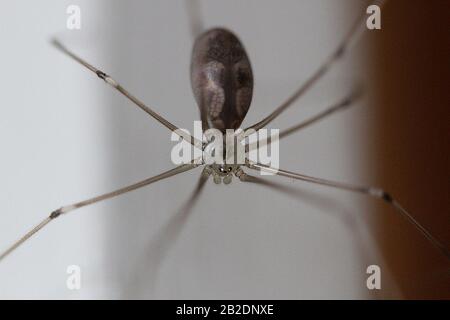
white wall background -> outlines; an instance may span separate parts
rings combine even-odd
[[[229,186],[216,186],[210,180],[198,204],[185,222],[176,217],[177,210],[188,197],[200,173],[198,169],[124,196],[74,212],[57,220],[0,264],[0,298],[289,298],[369,298],[365,284],[367,264],[382,264],[370,239],[370,214],[375,201],[359,196],[273,177],[299,189],[298,199],[258,186],[234,182]],[[48,1],[3,1],[0,16],[1,57],[0,64],[0,147],[0,246],[1,250],[55,208],[120,187],[171,168],[169,132],[87,71],[51,47],[47,41],[55,34],[72,49],[113,76],[134,94],[177,125],[192,130],[192,121],[199,116],[189,85],[189,66],[192,43],[184,1]],[[206,27],[226,26],[238,34],[246,47],[253,65],[255,80],[254,100],[244,125],[249,125],[267,115],[308,77],[336,46],[358,13],[361,3],[354,1],[228,1],[202,1]],[[281,141],[281,168],[337,180],[366,183],[373,181],[370,169],[370,105],[362,103],[356,107]],[[273,123],[273,128],[284,128],[314,114],[350,91],[355,81],[367,81],[367,66],[358,54],[363,46],[356,50],[311,92]],[[82,290],[72,292],[66,288],[66,267],[74,263],[82,268]],[[65,31],[68,4],[78,4],[82,11],[82,30]]]

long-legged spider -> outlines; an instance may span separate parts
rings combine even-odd
[[[239,39],[230,31],[223,29],[212,29],[202,33],[197,39],[194,47],[192,59],[191,80],[195,97],[199,106],[203,129],[214,128],[221,130],[238,128],[244,119],[251,103],[253,84],[253,73],[245,50]],[[0,255],[0,261],[8,255],[24,242],[54,219],[69,212],[134,190],[204,165],[204,169],[200,176],[195,192],[189,202],[189,206],[197,200],[210,175],[229,181],[232,175],[236,176],[240,181],[274,186],[270,181],[248,174],[244,169],[267,172],[290,178],[367,195],[383,200],[401,214],[449,259],[450,251],[427,230],[387,192],[379,188],[354,185],[317,178],[275,168],[259,163],[248,161],[243,165],[233,165],[228,168],[218,164],[206,165],[199,163],[188,163],[128,186],[82,201],[67,205],[57,209]],[[303,85],[269,115],[247,129],[259,130],[270,123],[299,99],[338,61],[343,57],[349,48],[365,30],[365,13],[358,18],[335,51],[328,58],[308,79]],[[149,115],[194,146],[203,150],[206,147],[204,143],[185,133],[130,93],[108,74],[90,64],[68,49],[55,39],[52,43],[60,50],[81,64],[122,94]],[[344,99],[331,106],[324,111],[301,123],[284,130],[280,134],[280,139],[327,117],[352,105],[359,96],[359,90],[356,90]],[[382,5],[384,1],[378,1],[378,5]],[[200,29],[199,25],[193,29]]]

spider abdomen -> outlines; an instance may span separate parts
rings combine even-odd
[[[253,90],[253,75],[250,62],[246,52],[239,39],[230,31],[220,28],[216,28],[205,32],[198,37],[194,45],[191,63],[191,84],[196,101],[200,109],[203,127],[204,130],[208,128],[215,128],[223,132],[227,129],[237,129],[241,124],[250,106]]]

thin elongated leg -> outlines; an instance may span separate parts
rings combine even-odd
[[[351,46],[367,28],[366,23],[367,16],[365,12],[363,12],[360,17],[356,20],[335,51],[325,61],[306,81],[303,85],[269,115],[259,122],[247,128],[250,129],[258,130],[264,127],[272,121],[288,108],[319,80],[331,67],[334,64],[342,58]],[[372,4],[382,7],[386,0],[379,0],[377,1],[371,1]]]
[[[185,0],[185,2],[189,18],[190,27],[191,31],[192,37],[195,41],[198,35],[202,33],[204,29],[204,26],[202,18],[200,1],[198,0]]]
[[[256,184],[268,187],[272,189],[273,190],[278,191],[284,194],[288,194],[296,196],[298,196],[298,192],[292,188],[269,180],[263,179],[259,177],[251,175],[245,172],[241,169],[239,169],[236,173],[235,175],[239,178],[240,181],[248,183]]]
[[[355,246],[358,250],[361,258],[368,263],[373,260],[373,253],[376,256],[382,256],[377,248],[369,247],[367,243],[367,235],[364,230],[359,224],[357,217],[352,215],[346,208],[342,206],[340,201],[333,200],[333,198],[318,195],[314,192],[305,192],[305,190],[301,190],[296,187],[272,181],[268,179],[270,177],[262,178],[256,176],[250,175],[240,170],[242,173],[238,172],[240,181],[257,185],[268,188],[284,195],[289,195],[302,202],[303,203],[307,203],[323,210],[322,213],[326,213],[335,218],[350,232]]]
[[[358,100],[361,95],[360,89],[357,89],[351,94],[337,103],[328,108],[322,112],[310,118],[305,121],[293,126],[281,131],[279,135],[280,139],[287,136],[292,134],[317,122],[326,118],[331,115],[337,113],[335,112],[341,111],[351,106]]]
[[[335,200],[332,198],[309,191],[310,190],[301,189],[296,186],[284,184],[276,181],[270,180],[270,177],[263,178],[246,173],[240,167],[235,175],[239,178],[241,182],[262,186],[280,193],[294,198],[305,204],[308,204],[318,208],[322,208],[323,212],[324,212],[335,218],[337,218],[350,229],[354,226],[355,220],[353,216],[342,206],[340,202]]]
[[[329,107],[322,112],[298,124],[284,130],[279,133],[279,139],[283,138],[309,126],[337,112],[345,109],[349,107],[355,103],[361,95],[361,90],[358,88],[351,94],[342,100]],[[272,140],[271,140],[269,136],[269,139],[258,141],[251,144],[247,143],[245,147],[245,151],[247,152],[251,149],[264,146],[266,144],[270,144]]]
[[[138,297],[140,290],[144,287],[153,287],[158,276],[162,262],[176,243],[183,229],[191,215],[190,214],[192,209],[199,198],[204,188],[206,182],[211,173],[208,168],[204,168],[199,178],[196,186],[189,197],[184,203],[174,216],[172,216],[164,226],[158,230],[157,234],[151,239],[150,243],[139,257],[135,264],[134,271],[130,273],[134,275],[126,287],[131,289],[125,293],[124,297]],[[144,282],[141,276],[144,272],[147,276]]]
[[[307,203],[316,207],[322,207],[328,213],[334,217],[337,217],[335,212],[338,212],[339,217],[347,226],[352,226],[354,222],[352,216],[336,201],[331,198],[322,195],[318,195],[316,192],[312,192],[300,189],[291,185],[287,185],[279,182],[270,180],[269,177],[262,178],[257,176],[251,175],[245,172],[240,168],[235,174],[240,180],[242,182],[254,184],[262,186],[283,194],[291,196],[299,200],[303,203]]]
[[[381,199],[396,209],[401,214],[419,231],[437,248],[450,260],[450,251],[442,242],[437,239],[424,227],[395,199],[387,192],[379,188],[374,187],[360,186],[338,182],[319,178],[313,177],[284,170],[272,168],[263,164],[255,163],[247,163],[249,168],[274,174],[307,182],[313,183],[330,187],[368,195],[377,198]]]
[[[189,135],[189,134],[181,130],[177,127],[147,106],[145,104],[135,97],[124,88],[115,80],[104,72],[98,69],[75,54],[68,49],[61,43],[57,40],[55,38],[52,42],[54,46],[85,67],[96,74],[97,76],[122,94],[144,111],[173,132],[177,134],[185,140],[195,146],[201,149],[202,147],[202,142]]]
[[[40,223],[16,242],[9,248],[5,252],[0,255],[0,261],[12,252],[23,243],[40,230],[50,222],[61,215],[80,208],[105,200],[118,196],[137,189],[166,178],[168,178],[197,167],[199,165],[193,164],[184,164],[160,174],[114,191],[91,198],[86,200],[62,207],[54,211]]]
[[[193,207],[197,201],[199,197],[202,192],[206,182],[208,179],[211,173],[208,168],[205,167],[202,172],[200,176],[197,184],[189,199],[188,199],[180,210],[181,215],[182,214],[187,214]]]

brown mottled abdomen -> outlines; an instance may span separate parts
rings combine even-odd
[[[200,109],[204,131],[208,128],[216,128],[223,132],[227,129],[237,129],[241,124],[250,106],[253,89],[253,75],[250,62],[243,46],[237,37],[228,30],[216,28],[205,32],[198,37],[194,45],[191,64],[191,83],[195,98]]]

